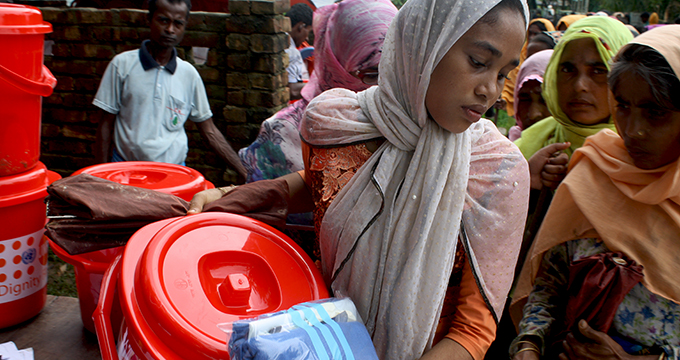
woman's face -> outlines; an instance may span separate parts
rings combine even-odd
[[[541,83],[536,80],[529,80],[523,84],[518,93],[518,104],[516,116],[521,119],[523,129],[526,129],[537,122],[551,115],[543,98],[542,95]]]
[[[613,91],[615,102],[615,120],[618,131],[623,140],[629,154],[638,168],[645,169],[654,169],[669,164],[680,157],[680,112],[662,108],[655,100],[651,92],[650,85],[640,77],[629,72],[621,74],[618,86]]]
[[[535,36],[541,33],[542,31],[539,26],[535,23],[532,23],[529,27],[527,33],[527,41],[530,42],[533,38]]]
[[[557,90],[559,106],[562,110],[572,121],[584,125],[593,125],[608,122],[610,115],[608,100],[608,86],[607,81],[608,69],[599,54],[593,39],[578,39],[570,42],[565,46],[557,71]]]
[[[531,57],[533,55],[538,52],[545,50],[551,49],[551,47],[547,44],[541,41],[530,41],[527,46],[527,58]]]
[[[426,107],[431,117],[443,128],[454,133],[464,132],[470,125],[478,121],[484,113],[493,105],[500,95],[507,74],[519,64],[519,55],[525,36],[523,14],[509,9],[501,9],[498,13],[497,21],[491,25],[480,20],[464,34],[449,50],[433,71],[425,100]]]

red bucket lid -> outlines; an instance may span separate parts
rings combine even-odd
[[[228,358],[225,333],[218,329],[217,324],[234,321],[288,308],[298,303],[329,297],[322,276],[309,257],[289,238],[265,224],[243,216],[225,213],[203,213],[169,220],[160,226],[154,223],[138,231],[128,242],[123,259],[120,281],[123,308],[129,328],[144,351],[165,359],[197,359]]]
[[[35,167],[28,171],[10,176],[0,177],[0,207],[7,207],[27,202],[43,197],[47,196],[46,187],[54,180],[43,163],[39,162]]]
[[[177,196],[185,200],[190,201],[195,193],[207,189],[215,187],[210,182],[206,180],[200,172],[185,166],[174,164],[157,162],[137,161],[130,161],[128,162],[117,162],[100,164],[84,168],[77,171],[72,175],[84,173],[122,184],[127,185],[150,189]]]
[[[0,34],[16,34],[20,35],[27,34],[42,34],[52,32],[52,27],[50,23],[43,21],[42,14],[39,9],[31,6],[4,3],[6,4],[0,4]]]

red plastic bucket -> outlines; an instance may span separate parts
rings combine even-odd
[[[187,201],[191,199],[195,193],[207,189],[214,188],[213,184],[205,179],[198,171],[184,166],[174,164],[151,162],[118,162],[114,163],[106,163],[92,166],[76,171],[73,175],[85,173],[122,184],[151,189],[181,197]],[[97,251],[76,255],[70,255],[55,243],[50,242],[53,252],[64,261],[74,266],[82,321],[85,328],[92,332],[96,332],[92,316],[98,301],[102,278],[112,260],[123,251],[123,247]],[[114,321],[121,316],[114,315]]]
[[[52,32],[51,24],[43,21],[41,13],[38,9],[30,6],[9,4],[0,4],[0,61],[0,176],[7,176],[28,171],[38,163],[40,151],[41,114],[42,96],[50,96],[56,84],[56,79],[43,64],[44,34]]]
[[[131,237],[123,254],[114,261],[104,277],[100,301],[94,315],[103,360],[119,359],[229,359],[225,334],[216,325],[288,308],[298,303],[329,297],[321,274],[301,248],[280,232],[258,221],[238,215],[223,213],[202,213],[194,215],[166,220],[151,224],[141,229]],[[124,318],[120,331],[117,350],[110,321],[110,312],[114,303],[113,296],[116,286]],[[242,280],[244,286],[234,286],[234,280]]]
[[[72,175],[84,173],[122,184],[127,185],[150,189],[177,196],[187,201],[191,200],[194,194],[203,190],[214,188],[213,184],[205,179],[201,173],[195,170],[185,166],[167,163],[140,161],[105,163],[84,168],[77,171]]]
[[[40,312],[45,305],[47,292],[47,239],[43,235],[43,230],[46,220],[44,199],[47,194],[45,190],[50,183],[60,178],[58,174],[47,170],[41,162],[29,172],[0,178],[0,218],[3,224],[0,228],[0,315],[0,328],[11,326],[32,318]]]

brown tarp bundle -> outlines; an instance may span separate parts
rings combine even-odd
[[[47,214],[51,221],[46,226],[46,235],[66,251],[72,255],[124,245],[137,230],[150,223],[169,218],[186,215],[188,203],[183,199],[156,191],[116,183],[86,174],[65,178],[55,182],[47,188]],[[245,215],[277,227],[285,226],[288,204],[288,188],[286,182],[281,180],[268,180],[239,186],[220,199],[206,206],[205,211],[219,211]]]
[[[46,226],[46,235],[71,255],[124,245],[132,234],[145,225],[159,220],[185,215],[189,204],[181,198],[151,190],[131,186],[123,185],[87,174],[75,175],[55,182],[47,188],[47,216],[52,219]]]

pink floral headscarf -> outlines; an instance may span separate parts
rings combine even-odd
[[[333,88],[343,88],[355,91],[361,91],[370,87],[349,73],[358,70],[376,66],[379,62],[385,35],[392,20],[396,15],[398,9],[388,0],[345,0],[340,3],[325,6],[317,10],[314,15],[315,51],[316,67],[309,81],[302,90],[302,99],[283,109],[263,122],[257,139],[249,146],[239,151],[239,156],[247,171],[247,182],[275,178],[304,168],[300,144],[299,126],[307,106],[312,99],[324,91]]]
[[[398,10],[389,0],[346,0],[339,3],[325,6],[317,10],[314,17],[315,53],[315,58],[320,59],[319,64],[314,70],[309,82],[302,90],[302,96],[309,101],[324,91],[338,87],[360,92],[370,87],[350,74],[354,71],[378,66],[383,44],[388,27]]]

